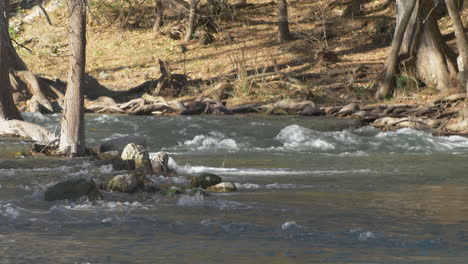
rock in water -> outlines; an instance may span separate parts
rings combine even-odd
[[[107,186],[108,191],[117,191],[125,193],[132,193],[139,189],[144,187],[144,185],[142,177],[138,177],[137,175],[131,174],[126,174],[124,175],[119,175],[115,176],[111,181],[110,180]]]
[[[233,192],[237,191],[237,189],[236,185],[230,182],[224,182],[208,187],[207,190],[211,192]]]
[[[47,201],[63,200],[68,199],[76,199],[84,195],[86,195],[90,201],[93,201],[102,199],[102,195],[98,189],[93,179],[79,178],[72,178],[58,183],[50,187],[48,187],[44,195],[44,199]]]
[[[168,167],[169,156],[166,152],[162,151],[157,153],[156,154],[151,161],[152,167],[154,172],[159,172],[164,173],[168,172],[169,168]]]
[[[150,161],[148,152],[145,148],[145,147],[131,143],[126,146],[122,152],[121,157],[121,159],[125,161],[130,160],[134,160],[136,169],[142,169],[146,172],[152,172],[151,161]]]
[[[201,196],[206,197],[211,195],[203,189],[201,188],[193,188],[195,189],[190,189],[186,191],[186,194],[189,196]]]
[[[145,138],[144,138],[140,136],[124,136],[126,137],[122,137],[115,139],[109,140],[101,144],[100,148],[100,152],[104,152],[116,150],[121,154],[123,150],[128,144],[133,143],[139,145],[140,145],[146,148],[147,144]]]
[[[200,187],[204,189],[208,188],[207,187],[215,185],[222,182],[222,178],[214,174],[208,173],[202,173],[202,174],[198,176],[193,178],[191,182],[190,188],[196,188]]]
[[[164,176],[171,176],[176,175],[175,171],[169,167],[169,156],[166,152],[162,151],[157,153],[156,154],[151,160],[152,169],[154,173],[160,173]]]

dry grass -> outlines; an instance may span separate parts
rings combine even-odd
[[[267,0],[248,0],[255,6],[238,10],[238,20],[226,23],[223,31],[215,35],[216,41],[208,46],[201,45],[196,40],[186,43],[153,33],[150,28],[125,29],[107,17],[105,12],[92,11],[100,23],[91,16],[88,25],[87,71],[104,85],[113,89],[126,89],[138,85],[146,80],[159,77],[158,59],[168,61],[173,72],[183,73],[184,67],[189,76],[194,79],[231,78],[237,85],[235,101],[270,101],[285,97],[293,97],[298,90],[280,82],[272,84],[262,80],[255,82],[246,82],[246,76],[264,71],[271,71],[275,68],[292,75],[323,72],[366,66],[366,74],[363,78],[369,81],[355,82],[351,75],[329,76],[317,79],[305,80],[302,89],[309,90],[317,96],[336,101],[369,100],[373,87],[373,79],[377,78],[387,53],[388,41],[391,37],[393,28],[387,25],[393,21],[394,12],[393,8],[381,9],[384,1],[370,1],[364,5],[364,18],[354,19],[341,17],[343,7],[338,0],[300,0],[290,1],[290,27],[297,39],[285,44],[278,44],[276,40],[276,6]],[[67,33],[67,19],[66,10],[64,6],[50,14],[54,25],[50,27],[42,16],[27,24],[23,24],[17,38],[18,42],[29,42],[26,46],[34,52],[32,54],[19,47],[19,53],[34,72],[66,80],[68,66]],[[321,56],[325,51],[336,56],[335,60],[328,61]],[[322,88],[338,83],[344,84],[338,89],[328,89]],[[188,47],[185,60],[181,51],[182,43]],[[222,41],[227,33],[233,38],[232,42]],[[193,88],[197,93],[200,88]]]

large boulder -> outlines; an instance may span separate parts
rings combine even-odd
[[[147,144],[145,138],[140,136],[130,135],[132,136],[126,136],[110,140],[107,141],[101,144],[100,148],[100,152],[114,151],[118,151],[120,154],[126,146],[131,143],[132,143],[143,146],[143,147],[147,147]]]
[[[191,185],[190,183],[190,188],[196,188],[200,187],[204,189],[208,188],[207,187],[215,185],[221,183],[222,181],[221,177],[218,176],[214,174],[208,173],[202,173],[202,174],[196,177],[192,178]]]
[[[236,185],[230,182],[224,182],[208,187],[207,190],[211,192],[233,192],[237,191],[237,189]]]
[[[142,189],[144,188],[144,184],[143,177],[133,174],[127,174],[123,175],[118,175],[116,176],[108,183],[107,188],[108,191],[117,191],[125,193],[132,193],[138,190],[138,189]]]
[[[149,158],[149,154],[145,147],[141,145],[133,144],[135,143],[131,143],[126,146],[122,152],[121,157],[122,161],[134,161],[136,169],[140,169],[146,172],[152,172],[152,168],[150,159]]]
[[[44,194],[44,198],[46,201],[50,201],[70,199],[76,199],[82,196],[87,196],[90,201],[93,201],[102,199],[102,195],[95,183],[93,179],[89,179],[78,177],[62,181],[52,186],[48,187]]]

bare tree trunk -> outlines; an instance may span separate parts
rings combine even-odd
[[[159,32],[163,24],[163,20],[164,8],[162,1],[163,0],[155,0],[155,13],[156,17],[155,18],[155,22],[153,28],[153,32]]]
[[[419,0],[407,29],[400,54],[402,56],[409,56],[408,62],[415,65],[414,70],[416,74],[412,77],[423,81],[428,85],[434,86],[439,90],[443,91],[449,89],[451,85],[451,80],[456,77],[457,70],[456,61],[456,56],[444,41],[437,22],[437,15],[434,11],[439,1],[427,0]],[[398,0],[397,5],[402,9],[407,4],[405,0]]]
[[[351,0],[345,10],[343,16],[350,17],[356,17],[360,15],[361,9],[361,0]]]
[[[184,41],[187,42],[191,40],[195,30],[195,26],[197,10],[199,8],[197,8],[199,0],[191,0],[190,4],[189,19],[188,17],[187,29],[186,34],[184,38]]]
[[[396,30],[394,38],[392,42],[390,53],[385,64],[385,73],[384,77],[383,82],[378,91],[376,97],[379,99],[383,98],[389,94],[394,89],[395,83],[395,75],[397,71],[398,62],[398,58],[404,35],[409,22],[411,16],[415,7],[417,0],[408,0],[409,4],[408,9],[404,10],[404,13],[400,22]],[[398,10],[401,12],[402,10]]]
[[[23,120],[13,101],[10,81],[9,74],[10,63],[8,53],[9,55],[9,45],[11,44],[9,36],[8,12],[9,6],[9,0],[0,1],[0,120],[7,120],[14,119]]]
[[[290,35],[288,17],[288,11],[287,0],[278,0],[278,41],[281,43],[285,42],[291,39]]]
[[[412,7],[414,1],[402,0],[397,0],[397,22],[395,38],[402,27],[404,34],[398,56],[403,59],[406,73],[416,79],[421,80],[428,85],[434,86],[439,90],[445,90],[449,89],[452,78],[456,76],[457,70],[455,54],[449,48],[444,41],[437,22],[436,12],[435,12],[437,1],[427,0],[418,0],[416,6]],[[393,91],[394,85],[394,77],[397,72],[399,61],[397,60],[395,69],[392,73],[393,77],[388,76],[388,64],[389,60],[386,61],[386,75],[384,81],[377,94],[378,99],[384,97]],[[408,10],[412,10],[412,15],[405,29],[404,21]],[[395,54],[391,54],[393,59]]]
[[[68,7],[70,12],[70,31],[69,36],[71,56],[67,87],[61,124],[60,151],[73,156],[83,156],[85,152],[84,114],[84,99],[83,99],[85,80],[85,69],[86,57],[85,53],[86,47],[86,0],[67,0]]]
[[[467,70],[468,64],[468,42],[466,36],[464,32],[464,28],[463,23],[458,12],[459,9],[455,0],[445,0],[447,6],[448,12],[451,18],[456,38],[460,61],[459,70],[459,79],[461,87],[468,90],[468,80],[467,76],[468,72]]]

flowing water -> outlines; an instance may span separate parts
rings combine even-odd
[[[406,129],[393,132],[382,132],[369,127],[353,128],[351,121],[321,118],[213,117],[136,117],[103,115],[86,117],[87,145],[97,145],[105,140],[125,135],[140,135],[146,137],[151,153],[163,150],[169,153],[174,160],[171,165],[182,175],[196,175],[202,172],[213,172],[238,186],[239,192],[202,197],[104,193],[105,200],[92,203],[85,198],[74,201],[44,202],[43,196],[46,185],[77,175],[91,177],[113,172],[110,166],[98,166],[88,159],[61,160],[44,158],[12,157],[28,147],[30,143],[1,140],[0,159],[0,263],[282,263],[468,263],[468,139],[460,137],[435,137],[425,133]],[[56,131],[59,115],[27,114],[26,119]],[[153,181],[178,184],[188,182],[184,177],[166,178],[153,175]]]

